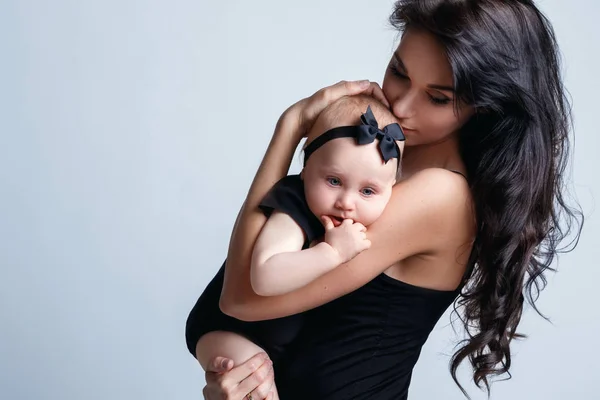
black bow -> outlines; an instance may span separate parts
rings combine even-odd
[[[382,130],[378,129],[378,124],[369,105],[367,111],[361,115],[361,119],[362,125],[343,126],[330,129],[319,136],[314,140],[308,144],[304,150],[304,163],[305,165],[311,154],[327,142],[337,138],[348,137],[355,138],[358,145],[367,144],[372,143],[375,139],[379,140],[378,148],[385,163],[392,158],[398,158],[398,168],[400,165],[400,159],[401,153],[396,142],[405,140],[405,137],[399,124],[395,123],[388,125]]]
[[[360,145],[372,143],[376,139],[380,140],[378,146],[383,159],[386,164],[388,160],[392,158],[398,158],[400,161],[400,151],[396,141],[404,141],[405,137],[399,124],[395,123],[388,125],[381,130],[379,129],[378,124],[371,110],[370,106],[368,106],[367,111],[361,115],[361,121],[363,125],[359,125],[359,131],[356,137],[357,143]]]

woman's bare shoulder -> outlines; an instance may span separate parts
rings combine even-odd
[[[426,168],[414,174],[397,184],[394,188],[392,199],[394,201],[404,200],[408,196],[417,196],[420,202],[425,202],[436,209],[455,208],[463,208],[472,204],[471,194],[468,183],[464,176],[455,172],[442,168]],[[396,205],[400,207],[401,203]]]
[[[463,238],[472,234],[474,223],[474,211],[473,202],[468,182],[462,175],[442,168],[427,168],[416,173],[395,186],[389,206],[389,218],[399,222],[408,218],[413,219],[420,227],[420,231],[424,241],[436,246],[436,238],[443,242],[448,240],[447,235],[451,233],[455,236],[461,231],[465,232]]]

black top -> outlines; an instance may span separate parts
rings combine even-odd
[[[284,361],[275,372],[279,392],[283,400],[306,399],[364,399],[399,400],[407,398],[412,371],[418,359],[422,347],[439,318],[456,297],[459,291],[440,291],[413,286],[381,273],[369,283],[349,294],[306,313],[304,326]]]
[[[275,210],[288,214],[300,227],[303,231],[306,237],[303,249],[308,247],[312,241],[321,237],[324,233],[324,228],[320,221],[310,210],[306,201],[303,182],[299,175],[289,175],[278,181],[268,193],[258,207],[268,216]]]

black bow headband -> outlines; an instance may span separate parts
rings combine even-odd
[[[351,137],[355,138],[358,145],[368,144],[377,139],[379,140],[379,149],[382,157],[385,163],[392,158],[398,158],[399,163],[401,154],[396,141],[404,141],[405,137],[399,124],[395,123],[388,125],[381,130],[379,129],[378,124],[369,105],[367,111],[361,115],[361,120],[362,124],[357,126],[347,126],[337,127],[327,131],[310,143],[304,150],[304,166],[310,155],[327,142],[336,138]]]

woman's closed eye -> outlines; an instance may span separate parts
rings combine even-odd
[[[449,103],[450,103],[451,100],[449,98],[445,97],[437,97],[429,95],[428,96],[431,102],[435,105],[445,105]]]
[[[450,103],[451,99],[447,97],[443,96],[437,97],[439,96],[432,96],[431,94],[427,93],[430,102],[435,105],[445,105]],[[393,75],[403,80],[411,81],[407,75],[400,71],[397,67],[392,64],[389,67],[389,69]]]
[[[392,64],[389,67],[389,69],[393,75],[394,75],[399,78],[403,79],[410,80],[407,75],[401,72],[397,67]]]

